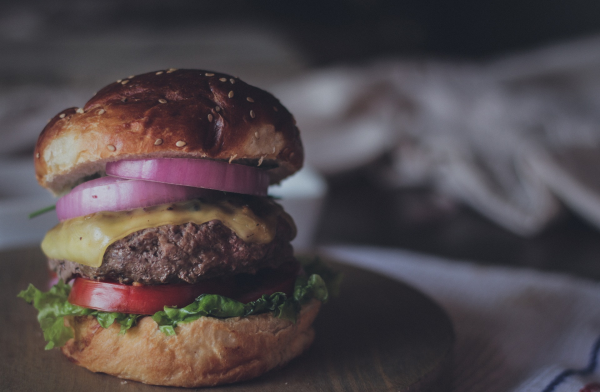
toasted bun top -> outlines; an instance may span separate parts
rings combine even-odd
[[[103,88],[82,109],[72,108],[64,110],[51,119],[40,135],[34,153],[36,176],[40,184],[56,194],[65,192],[91,175],[104,173],[106,162],[124,159],[144,159],[156,157],[213,159],[264,167],[270,175],[271,183],[276,183],[300,169],[303,162],[303,149],[294,118],[273,95],[229,75],[207,71],[170,69],[135,76],[115,82]]]

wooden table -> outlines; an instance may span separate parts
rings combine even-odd
[[[350,173],[329,178],[329,192],[316,236],[317,245],[348,243],[355,245],[364,245],[402,248],[459,260],[467,260],[482,264],[532,268],[563,273],[600,280],[600,230],[566,209],[559,218],[541,233],[530,237],[521,237],[506,230],[466,206],[457,203],[453,205],[426,189],[386,189],[376,177],[383,171],[380,164],[374,163],[369,167]]]

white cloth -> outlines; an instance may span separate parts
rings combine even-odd
[[[592,38],[506,58],[486,64],[426,61],[390,60],[359,67],[335,67],[310,73],[274,89],[275,93],[296,117],[302,130],[309,164],[326,173],[335,173],[359,167],[386,153],[393,153],[393,163],[382,180],[393,186],[430,186],[470,205],[492,220],[517,234],[531,235],[540,231],[560,213],[557,198],[600,228],[600,181],[591,168],[600,166],[600,55],[600,38]]]
[[[382,273],[389,277],[407,282],[433,298],[446,309],[454,324],[457,337],[455,356],[454,392],[575,392],[600,379],[596,369],[600,344],[600,283],[553,273],[547,273],[530,270],[477,265],[472,263],[452,261],[401,250],[347,246],[328,246],[320,249],[320,253],[333,259]]]

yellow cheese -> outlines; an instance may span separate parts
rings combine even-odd
[[[190,222],[200,224],[213,220],[218,220],[233,231],[244,241],[264,244],[272,241],[275,235],[278,213],[271,213],[263,218],[258,218],[247,206],[238,206],[224,200],[208,203],[196,200],[119,212],[101,212],[64,221],[60,223],[47,233],[42,243],[42,249],[48,258],[71,261],[93,267],[99,267],[102,263],[103,257],[106,250],[112,243],[133,233],[146,228],[167,225],[178,225]],[[280,213],[286,214],[279,208]]]

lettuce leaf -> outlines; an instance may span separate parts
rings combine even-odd
[[[283,293],[279,292],[268,295],[264,295],[260,298],[249,303],[245,304],[229,298],[218,295],[210,294],[205,294],[201,295],[191,304],[183,308],[175,308],[165,307],[163,311],[159,311],[152,316],[153,320],[158,324],[161,331],[168,335],[175,335],[174,328],[179,324],[194,321],[204,316],[208,316],[220,318],[240,317],[269,312],[272,312],[275,317],[289,320],[295,322],[300,307],[294,299],[288,297]]]
[[[208,294],[199,295],[191,304],[181,308],[167,307],[151,316],[160,330],[167,335],[175,335],[175,329],[178,324],[195,321],[201,317],[230,318],[270,312],[276,317],[294,322],[302,305],[314,298],[323,302],[327,301],[332,293],[338,293],[342,274],[333,272],[323,263],[316,259],[304,266],[306,275],[297,278],[292,297],[280,292],[265,296],[246,304],[220,295]],[[120,333],[124,334],[136,324],[141,315],[99,311],[74,305],[67,301],[71,287],[60,281],[47,292],[42,292],[30,284],[28,288],[17,295],[38,309],[38,319],[47,343],[45,350],[63,346],[73,335],[71,328],[64,326],[64,316],[94,316],[103,328],[108,328],[115,322],[120,325]]]
[[[308,257],[297,257],[303,266],[306,276],[319,275],[326,285],[329,296],[335,297],[339,295],[343,274],[331,269],[318,257]]]
[[[47,207],[46,207],[33,212],[28,215],[28,219],[32,219],[38,216],[54,210],[56,209],[56,205],[52,205]]]
[[[107,328],[111,326],[115,321],[121,325],[121,333],[124,333],[135,324],[140,315],[104,312],[86,308],[71,304],[67,300],[71,287],[60,281],[47,292],[42,292],[30,284],[26,290],[20,292],[18,296],[34,306],[38,311],[38,321],[41,327],[46,341],[48,342],[45,349],[49,350],[55,347],[61,347],[74,336],[72,330],[64,325],[64,316],[95,316],[102,327]]]

